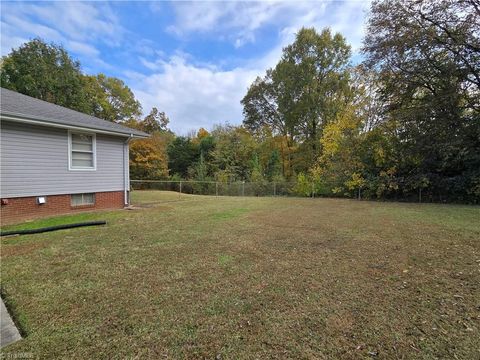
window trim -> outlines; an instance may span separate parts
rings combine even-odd
[[[74,131],[68,130],[68,170],[71,171],[96,171],[96,133],[92,132],[86,132]],[[85,135],[93,136],[92,137],[93,162],[93,167],[81,167],[73,166],[72,163],[72,134]]]
[[[96,193],[77,193],[75,194],[70,194],[70,204],[71,208],[93,207],[96,205]],[[83,201],[85,195],[92,195],[93,201],[92,203],[83,203],[78,205],[74,205],[73,202],[74,195],[75,196],[81,196]]]

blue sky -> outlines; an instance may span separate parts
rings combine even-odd
[[[227,122],[237,124],[242,122],[242,109],[240,102],[251,82],[279,60],[282,48],[293,41],[295,33],[303,26],[313,26],[320,30],[325,27],[341,32],[352,46],[355,60],[359,59],[358,51],[364,32],[364,22],[370,1],[351,0],[347,1],[309,1],[245,2],[221,1],[197,2],[122,2],[1,2],[1,55],[7,55],[10,50],[35,37],[63,45],[75,59],[80,60],[83,72],[91,74],[102,73],[121,78],[133,91],[142,104],[145,113],[155,106],[171,118],[171,128],[180,135],[202,127],[209,129],[215,124]]]

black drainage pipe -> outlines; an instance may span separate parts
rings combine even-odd
[[[46,232],[80,227],[89,226],[105,225],[107,221],[93,221],[89,222],[85,222],[69,224],[40,228],[36,229],[20,230],[4,231],[0,232],[0,236],[17,235],[33,234]]]

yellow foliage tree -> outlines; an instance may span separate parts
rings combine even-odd
[[[200,141],[201,140],[206,137],[210,135],[210,134],[207,130],[202,127],[198,130],[196,138],[197,137]]]
[[[365,184],[365,180],[362,176],[363,165],[358,153],[358,147],[361,140],[360,128],[362,124],[361,119],[356,112],[355,106],[351,105],[345,108],[337,117],[336,121],[327,124],[324,129],[323,135],[320,141],[322,146],[322,153],[315,167],[311,170],[333,193],[340,194],[349,195],[354,191],[362,188]]]
[[[146,139],[140,139],[132,141],[130,145],[130,175],[132,179],[159,179],[168,177],[168,160],[166,148],[172,136],[170,133],[156,132]]]

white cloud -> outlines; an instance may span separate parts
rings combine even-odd
[[[350,34],[353,42],[358,42],[362,32],[363,10],[369,7],[370,0],[352,0],[344,2],[332,1],[273,1],[251,2],[179,2],[174,4],[176,16],[176,21],[174,25],[169,26],[168,30],[178,35],[183,36],[200,33],[210,33],[230,39],[235,47],[241,47],[247,43],[255,41],[257,32],[263,27],[273,24],[288,29],[292,28],[297,30],[302,26],[311,26],[322,27],[329,26],[336,31],[341,31],[345,35]],[[360,32],[360,36],[355,35]]]
[[[1,42],[2,55],[8,53],[12,47],[17,47],[35,36],[64,45],[69,50],[77,54],[92,57],[93,62],[99,64],[103,61],[99,57],[100,53],[93,44],[98,40],[113,47],[119,44],[125,32],[108,5],[103,3],[57,2],[31,3],[25,2],[16,2],[2,5],[3,14],[1,28],[2,35]]]
[[[179,15],[174,30],[179,34],[198,31],[211,32],[219,32],[227,27],[234,28],[243,26],[242,30],[233,32],[234,45],[239,46],[255,39],[255,31],[270,21],[280,21],[283,15],[288,17],[280,31],[278,42],[262,56],[252,59],[245,64],[229,70],[224,70],[211,64],[192,63],[190,58],[178,54],[165,61],[165,56],[152,61],[141,59],[142,63],[155,73],[149,75],[131,74],[131,82],[134,92],[143,104],[146,113],[153,105],[170,115],[172,129],[178,133],[185,134],[200,127],[210,128],[214,124],[225,122],[239,124],[243,119],[240,101],[256,76],[263,76],[266,69],[275,65],[281,57],[282,49],[294,40],[296,34],[301,27],[314,27],[320,30],[325,27],[329,27],[335,32],[341,32],[352,46],[354,52],[359,49],[364,32],[363,26],[364,14],[370,2],[351,1],[343,3],[312,2],[308,3],[221,3],[181,4],[176,8]],[[193,6],[190,13],[186,6]]]
[[[150,1],[148,5],[149,10],[155,13],[160,13],[163,11],[164,7],[160,1]]]
[[[275,65],[281,56],[282,48],[293,41],[296,33],[303,26],[321,29],[327,26],[342,33],[353,47],[354,52],[359,49],[364,32],[364,12],[369,6],[369,1],[350,1],[330,1],[232,2],[213,2],[173,3],[176,17],[168,30],[180,37],[210,36],[214,41],[227,40],[235,47],[239,48],[256,41],[264,30],[277,32],[277,39],[260,54],[254,55],[249,59],[236,59],[238,66],[223,67],[231,60],[225,58],[206,63],[180,50],[167,54],[157,48],[157,43],[147,39],[138,39],[135,29],[125,30],[107,3],[91,2],[8,3],[8,12],[3,5],[1,50],[3,54],[34,36],[41,36],[50,41],[61,42],[69,51],[86,56],[89,60],[83,63],[86,71],[92,73],[113,67],[102,60],[97,46],[102,42],[113,48],[120,45],[125,48],[122,53],[128,59],[138,59],[138,67],[122,69],[127,82],[141,102],[146,113],[155,105],[170,116],[172,129],[183,134],[200,127],[211,128],[212,124],[224,122],[240,123],[242,119],[242,109],[240,101],[256,76],[263,76],[266,69]],[[151,13],[163,11],[164,4],[150,4]],[[151,71],[149,75],[143,74],[141,69]]]
[[[36,23],[30,22],[17,16],[13,15],[6,15],[4,19],[4,23],[8,26],[8,32],[10,33],[14,32],[21,33],[30,33],[34,34],[38,37],[46,38],[52,41],[58,41],[63,38],[61,34],[56,30],[48,26]]]
[[[219,23],[222,19],[235,8],[235,3],[231,2],[177,2],[173,4],[177,18],[176,24],[169,27],[170,31],[180,34],[187,32],[198,31],[211,31],[215,25]]]
[[[229,121],[237,124],[241,119],[242,110],[240,100],[244,96],[249,85],[258,74],[258,69],[238,68],[230,70],[223,70],[213,67],[197,66],[187,63],[184,58],[175,55],[168,62],[158,63],[162,70],[150,76],[143,76],[136,73],[129,73],[134,93],[141,102],[146,113],[154,106],[166,112],[171,120],[171,128],[178,133],[185,134],[189,131],[200,127],[211,128],[212,124]]]
[[[223,37],[230,37],[237,48],[255,40],[255,31],[264,25],[272,21],[281,21],[287,15],[292,15],[290,11],[293,3],[283,2],[213,2],[178,2],[174,3],[174,7],[176,15],[176,24],[169,26],[168,30],[179,35],[186,35],[192,33],[216,33]],[[230,34],[225,36],[227,30]]]
[[[66,45],[70,50],[80,54],[82,54],[93,57],[95,58],[99,56],[100,52],[94,47],[86,43],[84,43],[76,41],[68,41]]]
[[[17,48],[22,44],[29,40],[20,36],[8,35],[6,37],[7,32],[5,31],[4,30],[4,26],[2,22],[1,27],[1,54],[2,56],[9,53],[9,52],[13,49]]]
[[[149,69],[153,71],[155,71],[159,70],[161,66],[158,62],[159,61],[150,61],[146,59],[143,57],[139,57],[139,59],[142,65]]]
[[[108,5],[103,3],[93,3],[77,2],[75,1],[69,2],[60,1],[47,4],[49,6],[31,4],[30,6],[26,5],[24,8],[29,15],[38,17],[41,21],[54,27],[63,33],[66,37],[80,41],[92,40],[92,38],[101,39],[115,43],[120,39],[124,32],[117,19]]]

